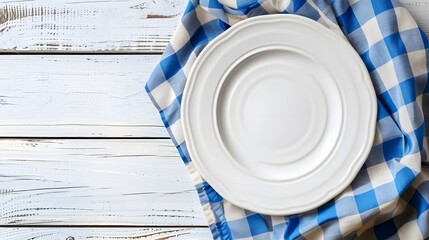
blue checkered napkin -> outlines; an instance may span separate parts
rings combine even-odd
[[[189,171],[198,192],[202,207],[214,239],[337,239],[341,238],[382,239],[429,239],[429,161],[427,157],[429,128],[429,72],[429,41],[408,12],[397,0],[334,0],[328,3],[322,0],[191,0],[187,6],[181,22],[147,84],[146,89],[154,104],[158,109],[165,126]],[[242,209],[223,199],[197,172],[188,154],[182,131],[180,115],[181,98],[188,74],[197,56],[208,43],[238,21],[253,16],[273,13],[285,13],[301,15],[313,19],[340,35],[344,34],[363,60],[371,76],[378,100],[378,112],[376,136],[372,150],[366,162],[353,182],[345,191],[318,209],[297,215],[279,217],[262,215]]]

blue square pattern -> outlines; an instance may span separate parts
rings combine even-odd
[[[186,82],[186,77],[183,72],[183,69],[182,69],[173,76],[168,81],[176,96],[179,103],[180,105],[182,96]]]
[[[196,6],[195,6],[193,2],[195,1],[188,1],[188,3],[184,11],[184,17],[182,17],[182,22],[183,20],[183,18],[191,12],[194,11]]]
[[[401,37],[400,33],[395,33],[393,34],[388,36],[384,38],[386,45],[392,59],[400,55],[408,53],[407,52],[407,51]]]
[[[231,232],[232,238],[233,239],[247,238],[252,236],[251,234],[250,227],[248,223],[247,219],[240,219],[238,220],[233,220],[228,222],[229,228]]]
[[[389,51],[388,47],[385,42],[386,41],[380,41],[369,47],[368,53],[369,55],[369,60],[375,68],[378,68],[382,66],[388,62],[392,60],[390,51]]]
[[[380,102],[388,113],[391,114],[395,113],[398,111],[398,107],[399,107],[402,105],[397,106],[397,103],[395,103],[395,100],[397,100],[397,98],[392,98],[391,94],[388,91],[383,92],[385,93],[379,94],[379,100]],[[395,90],[400,90],[400,88],[396,87]]]
[[[284,222],[285,223],[282,223],[274,225],[273,230],[273,236],[272,234],[273,239],[283,239],[283,233],[285,232],[286,228],[286,218]]]
[[[292,215],[289,220],[287,227],[284,233],[285,240],[286,239],[295,239],[302,235],[300,231],[299,232],[300,226],[300,219],[298,216],[294,215]]]
[[[305,1],[305,2],[295,13],[295,14],[300,15],[304,15],[308,18],[312,19],[316,21],[321,17],[318,11],[312,7],[309,3]]]
[[[340,16],[351,6],[349,2],[348,1],[332,0],[331,1],[331,6],[333,11],[335,11],[334,16],[336,17]],[[360,10],[359,13],[361,12]]]
[[[391,115],[395,114],[401,107],[405,106],[404,98],[400,84],[398,84],[386,91],[387,94],[388,92],[388,96],[386,95],[381,95],[381,97],[385,97],[387,98],[389,97],[390,99],[394,105],[395,106],[389,106],[392,111],[392,112],[390,112]],[[393,110],[395,109],[397,110],[393,112]]]
[[[371,19],[372,19],[375,17],[374,8],[373,10],[371,1],[356,1],[355,3],[351,5],[353,11],[359,13],[357,16],[358,21],[361,26],[363,25]]]
[[[406,54],[402,54],[392,60],[394,67],[396,78],[397,78],[399,82],[401,82],[405,80],[413,79],[414,77],[412,69],[409,62],[408,55]]]
[[[361,213],[362,213],[370,210],[374,208],[378,208],[379,205],[376,197],[375,192],[373,189],[366,192],[358,194],[355,195],[355,201],[360,214]]]
[[[288,6],[287,11],[288,13],[292,13],[296,14],[296,12],[298,12],[301,8],[302,7],[308,2],[305,0],[292,0],[290,3],[289,8]]]
[[[383,36],[388,36],[392,34],[398,33],[398,26],[397,22],[395,9],[389,9],[377,15],[376,18],[380,31],[381,32]]]
[[[360,28],[360,24],[354,13],[353,9],[350,7],[347,8],[347,9],[341,16],[337,17],[338,22],[340,23],[347,34],[349,34],[353,32],[357,29]]]
[[[429,203],[429,192],[424,191],[424,189],[428,189],[429,187],[429,182],[421,182],[416,188],[416,192],[414,193],[418,193],[420,194],[419,199],[421,198],[421,201],[424,206],[427,206]],[[429,208],[423,207],[418,207],[421,208],[421,212],[420,210],[419,213],[423,213],[427,210],[429,210]],[[410,205],[415,206],[417,206],[418,205],[412,204]]]
[[[377,15],[383,12],[394,8],[393,3],[390,1],[389,1],[371,0],[372,6],[373,12],[374,10],[375,15]]]
[[[205,33],[209,41],[213,40],[214,39],[228,29],[229,27],[231,27],[222,21],[218,20],[214,20],[207,23],[203,26],[204,28]]]
[[[177,59],[180,65],[183,67],[185,66],[189,58],[194,50],[192,44],[191,46],[191,42],[187,42],[178,50],[176,56],[177,54]]]
[[[360,171],[355,178],[351,184],[351,187],[355,195],[363,193],[373,189],[372,184],[371,182],[368,174],[367,171]]]
[[[319,212],[317,218],[317,220],[319,224],[320,225],[326,222],[334,221],[338,219],[335,202],[333,202],[331,201],[319,208]]]
[[[203,6],[204,6],[208,8],[215,9],[222,9],[223,7],[224,6],[217,1],[205,0],[200,0],[200,4]],[[252,0],[254,1],[256,0]]]
[[[148,81],[145,87],[146,90],[149,94],[150,96],[150,92],[163,83],[167,80],[162,69],[160,65],[157,65],[154,69],[151,75],[151,79],[153,79],[152,81]],[[158,105],[155,101],[155,106],[157,106],[159,111],[160,110],[158,106]]]
[[[397,190],[400,195],[402,195],[407,188],[412,182],[415,178],[416,177],[414,173],[413,173],[411,169],[407,168],[404,167],[403,169],[398,172],[395,176],[394,180]]]
[[[378,111],[377,116],[377,120],[378,122],[390,117],[389,113],[385,108],[383,104],[378,100],[380,99],[377,99],[377,107]],[[382,135],[383,137],[385,136],[383,135]]]
[[[418,38],[416,35],[416,40],[420,40],[423,41],[424,45],[425,46],[421,49],[425,49],[425,47],[428,52],[429,50],[429,40],[426,36],[426,34],[420,27],[419,29],[421,38]]]
[[[167,45],[167,46],[164,51],[163,56],[163,58],[166,58],[171,55],[176,53],[175,49],[173,49],[172,45]]]
[[[371,54],[370,56],[370,51],[368,48],[368,50],[361,54],[360,56],[369,72],[369,73],[373,74],[372,73],[376,68],[377,67],[373,64]]]
[[[267,230],[268,232],[272,232],[273,230],[273,218],[271,216],[265,215],[261,215],[264,220],[265,224],[266,224]]]
[[[375,234],[377,237],[377,239],[387,239],[393,236],[397,231],[396,225],[392,219],[390,219],[383,223],[375,226],[374,230]]]
[[[377,187],[374,192],[376,192],[375,193],[378,203],[383,204],[387,203],[393,200],[392,197],[398,194],[395,184],[391,182],[387,183]]]
[[[410,200],[409,201],[409,205],[413,207],[416,211],[417,213],[417,217],[419,217],[423,214],[428,211],[429,207],[429,198],[425,198],[420,191],[415,191]],[[429,184],[426,184],[426,187],[429,187]]]
[[[318,212],[317,210],[312,210],[314,211],[307,212],[307,214],[299,216],[299,225],[296,227],[299,227],[298,232],[304,233],[310,231],[316,227],[320,226],[319,225],[317,218]]]
[[[198,28],[194,34],[190,39],[191,46],[194,48],[208,41],[208,39],[204,30],[204,27],[202,26]]]
[[[361,170],[365,170],[368,168],[384,162],[379,160],[380,157],[384,157],[383,154],[382,145],[380,144],[376,144],[378,145],[374,145],[371,150],[366,162],[364,164]]]
[[[258,1],[254,1],[256,2],[252,4],[247,6],[248,7],[240,8],[239,10],[241,13],[249,17],[251,17],[259,15],[263,15],[267,13],[261,6]]]
[[[360,213],[359,212],[356,205],[354,204],[355,200],[354,197],[350,196],[346,196],[348,197],[344,197],[335,202],[336,214],[338,217],[339,218],[350,216],[358,215]]]
[[[422,102],[423,106],[416,103],[416,99],[427,98],[422,94],[429,93],[428,73],[424,73],[420,76],[413,76],[410,62],[422,61],[415,58],[415,54],[407,54],[416,51],[425,51],[429,54],[429,43],[426,36],[421,29],[417,28],[400,32],[397,23],[403,21],[414,21],[407,16],[396,16],[393,8],[401,6],[397,0],[362,0],[356,1],[332,0],[330,5],[323,1],[292,0],[286,12],[317,20],[324,14],[327,19],[336,19],[339,26],[345,33],[350,43],[361,57],[371,75],[372,81],[377,93],[378,110],[377,119],[377,127],[380,131],[379,144],[373,147],[367,161],[351,185],[352,190],[343,197],[335,199],[319,208],[299,215],[285,216],[283,221],[278,222],[278,217],[260,215],[246,211],[246,217],[234,220],[225,219],[223,204],[223,198],[206,182],[195,184],[201,203],[208,207],[206,213],[215,219],[209,227],[215,239],[241,239],[266,240],[271,236],[275,239],[295,239],[303,236],[313,229],[320,229],[325,238],[340,239],[352,236],[344,236],[339,220],[351,216],[359,216],[364,224],[371,224],[370,220],[380,215],[379,205],[391,199],[401,198],[406,190],[413,195],[408,201],[407,209],[412,209],[416,213],[407,216],[417,221],[420,233],[424,238],[429,238],[428,221],[429,223],[428,184],[429,180],[422,181],[422,186],[414,190],[409,186],[420,172],[408,167],[409,163],[405,164],[403,158],[412,154],[421,153],[423,163],[427,155],[423,150],[423,140],[429,131],[429,124],[424,121],[422,109],[428,114],[427,100]],[[184,163],[189,165],[191,161],[185,142],[178,143],[170,126],[180,119],[181,98],[186,82],[186,77],[183,73],[183,69],[191,55],[198,55],[206,45],[230,27],[228,23],[231,19],[241,19],[267,13],[261,5],[265,0],[243,0],[236,2],[237,8],[223,5],[221,1],[213,0],[190,0],[180,23],[184,26],[183,32],[173,35],[176,40],[175,48],[169,45],[148,81],[145,88],[154,104],[160,111],[160,116]],[[382,223],[376,221],[361,237],[376,238],[396,237],[397,228],[405,223],[390,211],[382,215],[391,219]],[[378,187],[373,185],[366,169],[377,164],[386,164],[394,179]],[[158,99],[163,93],[158,93],[156,99],[151,95],[152,91],[167,80],[176,96],[172,104],[164,109],[159,109]],[[382,40],[369,46],[368,33],[362,31],[361,26],[371,20],[376,20],[382,34]],[[376,69],[391,61],[394,65],[397,82],[385,83]],[[412,122],[406,133],[401,128],[398,109],[405,106]],[[202,25],[197,18],[195,9],[201,6],[201,15],[206,11],[214,20]],[[425,57],[429,68],[428,56]],[[190,40],[182,44],[185,38]],[[182,45],[176,46],[179,41]]]
[[[202,204],[210,203],[212,204],[217,203],[222,201],[223,199],[207,182],[203,182],[203,183],[198,184],[197,183],[196,188],[200,196],[204,196],[204,203]]]
[[[186,142],[182,142],[181,144],[180,142],[178,146],[176,146],[178,150],[179,154],[185,165],[186,165],[190,162],[190,158],[188,158],[189,154],[186,144]]]
[[[429,220],[429,210],[426,210],[425,214],[421,214],[417,219],[417,223],[420,230],[422,236],[429,236],[429,228],[427,227]]]
[[[370,75],[375,92],[377,96],[381,95],[383,93],[387,90],[384,84],[383,80],[380,75],[377,71],[374,71],[370,72]],[[378,103],[376,104],[381,104],[377,98]],[[379,117],[381,116],[377,115],[378,118],[381,118]],[[382,115],[381,117],[383,117]]]
[[[323,230],[324,239],[336,239],[337,236],[341,235],[340,229],[341,229],[338,221],[332,221],[327,223],[326,223],[321,226]]]
[[[367,39],[362,29],[361,28],[357,29],[348,35],[351,37],[349,37],[350,41],[352,41],[354,47],[357,52],[361,52],[366,53],[364,52],[368,51],[369,47]],[[374,67],[368,67],[372,69],[373,71]]]
[[[160,111],[160,113],[163,117],[162,118],[164,124],[166,128],[168,128],[172,125],[178,120],[180,119],[180,104],[176,97],[176,99],[170,104],[170,105],[163,110]],[[180,95],[178,97],[179,98],[182,96]]]
[[[404,144],[404,139],[401,135],[401,137],[394,138],[390,140],[385,141],[383,144],[383,153],[386,160],[387,161],[392,160],[396,158],[397,159],[402,157],[404,153],[404,151],[402,147]]]
[[[420,29],[411,29],[401,32],[400,31],[400,35],[407,52],[412,52],[420,50],[425,48],[424,42],[423,39],[419,38],[416,38],[417,35],[418,37],[420,33]]]
[[[187,34],[186,35],[192,36],[201,25],[197,17],[197,16],[195,8],[192,8],[183,16],[181,21],[183,25],[187,32],[186,32]]]
[[[166,79],[170,79],[172,77],[179,71],[182,69],[182,66],[181,66],[177,56],[176,54],[173,54],[168,57],[162,60],[161,59],[160,66],[164,74]]]
[[[270,225],[265,224],[266,222],[263,217],[259,214],[252,214],[249,216],[247,216],[247,220],[250,226],[256,226],[250,229],[251,235],[252,236],[254,236],[262,234],[269,232],[268,227]]]
[[[427,87],[429,86],[428,82],[429,76],[422,74],[422,75],[414,77],[415,85],[415,90],[416,96],[420,96],[424,94],[428,95],[427,94],[427,88],[425,92],[425,87]],[[428,112],[424,109],[423,107],[423,112]],[[423,103],[424,101],[424,95],[423,97]],[[426,107],[425,105],[424,107]]]
[[[423,147],[423,139],[425,136],[425,126],[424,121],[414,132],[415,136],[415,140],[416,138],[418,142],[419,151],[420,150],[422,162],[424,160],[427,160],[426,155],[427,154]],[[415,107],[417,107],[415,103],[414,106]],[[422,117],[422,115],[419,116]]]
[[[399,159],[394,159],[396,160],[386,162],[392,175],[393,176],[395,177],[405,166],[401,163]],[[394,182],[393,180],[392,182]]]

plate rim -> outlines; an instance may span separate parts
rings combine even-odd
[[[371,109],[367,110],[371,112],[369,122],[371,122],[367,131],[365,144],[355,158],[360,160],[353,161],[348,170],[339,184],[328,190],[326,195],[305,206],[298,206],[288,207],[281,209],[265,208],[260,208],[254,205],[249,205],[247,200],[230,197],[234,195],[222,186],[213,187],[224,198],[234,204],[245,209],[260,213],[279,216],[299,213],[314,209],[322,205],[343,191],[355,178],[360,169],[365,162],[371,150],[375,136],[377,113],[377,98],[367,69],[362,60],[358,54],[348,41],[342,38],[333,31],[311,19],[297,15],[289,14],[273,14],[252,17],[239,22],[231,27],[207,44],[198,56],[190,70],[182,96],[181,115],[184,138],[187,144],[188,151],[194,166],[205,180],[212,186],[213,186],[211,177],[207,177],[206,170],[200,163],[194,142],[190,132],[191,126],[188,118],[189,114],[188,109],[191,94],[193,90],[194,83],[193,79],[199,69],[211,52],[215,51],[218,45],[228,40],[238,31],[242,29],[259,23],[266,22],[286,21],[291,20],[300,21],[305,24],[315,28],[322,34],[326,34],[337,39],[350,54],[359,65],[358,67],[364,70],[363,72],[369,81],[363,81],[367,91],[370,95]]]

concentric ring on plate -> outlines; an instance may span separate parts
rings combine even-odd
[[[216,90],[214,112],[218,141],[226,155],[248,174],[264,179],[275,181],[289,181],[307,175],[322,164],[329,157],[339,137],[342,125],[342,100],[335,81],[325,67],[303,50],[279,45],[258,47],[240,57],[223,75]],[[317,69],[317,77],[303,67]],[[327,123],[328,111],[334,118]],[[324,84],[319,84],[316,78],[324,78]],[[294,58],[294,62],[287,62],[288,58]],[[263,174],[270,171],[270,175]],[[331,134],[325,134],[327,130]]]
[[[208,44],[196,60],[189,74],[183,97],[181,114],[186,145],[194,166],[207,182],[223,197],[237,206],[263,214],[284,215],[302,212],[316,208],[329,200],[347,187],[356,175],[369,153],[374,138],[376,114],[376,98],[368,73],[360,58],[347,41],[313,20],[294,15],[270,15],[251,18],[235,25]]]

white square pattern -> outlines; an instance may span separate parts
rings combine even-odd
[[[177,144],[179,145],[185,141],[183,132],[182,127],[181,121],[179,118],[174,124],[170,126],[170,129],[172,133]]]
[[[427,68],[426,55],[426,51],[424,50],[419,50],[421,51],[417,51],[411,52],[407,54],[410,61],[410,65],[414,76],[418,76],[428,73]]]
[[[387,90],[388,90],[397,85],[399,81],[398,81],[394,66],[393,61],[390,61],[378,68],[376,70],[383,82],[386,89]]]
[[[165,81],[157,87],[151,91],[151,94],[155,101],[157,103],[161,110],[165,109],[167,107],[176,99],[176,95],[169,82]]]
[[[224,206],[225,218],[229,221],[241,219],[246,218],[246,215],[243,209],[238,207],[234,205],[228,201],[225,200],[223,206]]]
[[[359,229],[362,225],[362,220],[360,216],[361,215],[354,215],[350,216],[347,216],[339,219],[339,225],[341,232],[343,236],[347,236],[348,235],[356,229]]]
[[[391,173],[386,163],[381,163],[367,168],[367,171],[372,184],[374,188],[375,188],[388,183],[393,182],[393,178]]]
[[[420,230],[416,220],[412,221],[411,221],[405,224],[398,229],[398,235],[400,239],[408,239],[419,240],[423,240],[423,236],[421,234],[421,230]]]
[[[410,116],[407,109],[407,105],[403,106],[398,109],[399,119],[402,130],[406,132],[406,133],[410,133],[414,131],[413,125],[411,121]]]
[[[395,10],[396,17],[397,19],[401,19],[401,21],[398,21],[398,28],[399,32],[401,32],[412,29],[416,29],[418,27],[416,23],[413,18],[408,11],[408,10],[403,7],[397,7],[393,10]]]
[[[372,18],[372,19],[368,21],[363,25],[362,24],[361,28],[367,38],[368,44],[368,46],[371,46],[380,41],[383,40],[383,36],[380,30],[380,28],[378,24],[377,18]]]
[[[188,32],[182,23],[180,22],[177,27],[170,42],[171,45],[175,52],[176,52],[179,50],[189,41],[190,37]]]

